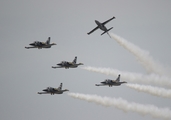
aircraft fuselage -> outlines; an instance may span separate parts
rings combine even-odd
[[[59,94],[63,94],[63,92],[68,91],[70,91],[66,89],[64,90],[60,90],[53,88],[49,88],[41,90],[45,92],[38,92],[38,94],[52,94],[50,95]]]
[[[117,82],[109,83],[101,82],[102,84],[107,85],[115,86],[119,86],[123,83],[120,82]]]
[[[72,63],[73,64],[69,64],[69,62],[65,62],[64,60],[64,62],[57,64],[57,65],[61,67],[65,67],[66,69],[70,67],[76,68],[77,66],[76,65]]]
[[[60,91],[56,92],[38,92],[38,94],[52,94],[50,95],[59,94],[63,94],[63,91]]]
[[[30,43],[32,44],[28,44],[34,47],[36,47],[40,49],[43,48],[51,48],[51,45],[49,44],[45,44],[39,43],[41,44]]]
[[[73,68],[77,68],[79,66],[77,65],[63,65],[65,66],[57,64],[61,67],[62,67],[66,69]]]
[[[76,68],[80,65],[84,65],[81,63],[77,64],[69,62],[64,61],[58,64],[57,65],[64,68],[68,69],[69,68]]]
[[[110,87],[115,86],[119,86],[124,83],[128,83],[126,82],[116,82],[108,81],[105,81],[101,82],[101,84],[96,84],[96,86],[109,86]]]
[[[103,24],[96,20],[95,21],[95,22],[101,30],[106,31],[107,31],[107,29]]]

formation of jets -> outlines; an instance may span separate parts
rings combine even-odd
[[[50,43],[50,39],[52,38],[48,37],[48,40],[45,42],[36,41],[32,43],[28,44],[31,46],[29,47],[25,47],[26,49],[35,48],[41,49],[44,48],[50,48],[54,45],[58,45],[55,43]],[[58,66],[52,66],[52,68],[63,68],[67,69],[72,68],[76,68],[80,65],[83,65],[83,63],[77,63],[77,55],[72,62],[64,61],[61,62],[56,65]],[[105,24],[106,24],[112,20],[116,18],[114,17],[113,17],[108,20],[102,23],[96,20],[95,19],[95,23],[98,25],[94,29],[87,33],[89,35],[98,29],[102,29],[100,30],[104,31],[101,35],[105,34],[106,33],[110,36],[108,32],[109,31],[114,28],[112,27],[108,29],[106,28]],[[48,87],[47,88],[42,90],[44,92],[38,92],[38,94],[52,94],[50,95],[59,94],[64,94],[62,93],[70,90],[66,89],[62,90],[62,82],[58,88]],[[124,83],[128,83],[124,81],[122,82],[120,82],[120,74],[119,74],[117,79],[115,80],[106,79],[105,81],[101,82],[101,84],[94,84],[97,86],[108,86],[110,87],[115,86],[119,86]]]
[[[124,83],[128,83],[124,81],[122,82],[120,82],[120,74],[119,74],[117,79],[115,80],[113,80],[107,79],[101,82],[101,84],[96,84],[96,86],[103,86],[108,85],[110,87],[115,86],[119,86]]]
[[[66,68],[64,69],[75,68],[79,66],[79,65],[83,65],[83,63],[78,63],[77,65],[76,61],[77,63],[77,58],[76,56],[72,62],[65,61],[61,61],[63,62],[56,64],[59,66],[52,66],[52,68]]]

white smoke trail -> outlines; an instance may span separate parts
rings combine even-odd
[[[141,92],[149,93],[149,94],[161,97],[170,98],[171,98],[171,90],[169,89],[162,88],[150,86],[151,85],[146,85],[132,84],[129,83],[125,85],[133,89],[137,90]]]
[[[116,98],[103,97],[95,95],[88,95],[76,93],[69,93],[68,95],[74,98],[88,101],[89,102],[93,102],[99,104],[103,106],[108,106],[106,107],[111,106],[112,108],[112,106],[117,108],[126,112],[129,111],[138,113],[142,115],[151,115],[152,117],[164,119],[171,119],[171,113],[170,109],[166,108],[159,108],[153,105],[145,105],[132,102],[129,103],[128,101],[124,100],[121,98],[116,99]]]
[[[156,75],[157,74],[144,75],[139,73],[135,73],[120,71],[116,69],[104,68],[99,68],[93,67],[87,66],[89,67],[83,67],[81,68],[89,71],[91,71],[96,72],[108,75],[112,75],[116,77],[119,75],[117,74],[121,74],[121,79],[123,79],[128,82],[128,81],[132,82],[141,83],[148,84],[152,84],[156,85],[163,86],[171,88],[171,81],[168,77],[164,76]]]
[[[161,75],[170,75],[170,72],[169,74],[167,69],[166,71],[163,66],[159,63],[155,61],[152,57],[153,56],[150,56],[149,52],[148,52],[144,50],[143,50],[137,46],[132,43],[131,43],[124,39],[112,33],[110,34],[113,39],[114,39],[122,46],[134,55],[137,59],[145,68],[149,73],[155,73]]]

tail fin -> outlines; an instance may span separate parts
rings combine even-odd
[[[77,60],[77,56],[76,56],[73,61],[73,63],[75,63],[76,65]]]
[[[106,31],[105,31],[100,35],[104,35],[102,34],[108,33],[108,31],[109,31],[114,28],[112,27],[110,28]],[[110,35],[109,34],[109,36],[110,36]]]
[[[48,37],[48,41],[47,39],[46,44],[50,44],[50,37]]]
[[[119,74],[117,79],[115,80],[119,82],[120,80],[120,74]]]
[[[58,88],[60,91],[62,88],[62,82]]]

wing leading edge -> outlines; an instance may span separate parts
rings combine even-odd
[[[93,29],[93,30],[86,34],[88,34],[89,35],[99,28],[98,25],[97,27]]]
[[[112,18],[102,23],[104,25],[114,19],[116,18],[114,17],[112,17]]]

